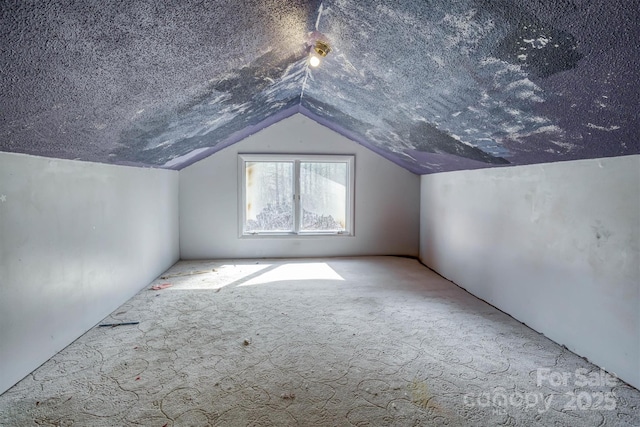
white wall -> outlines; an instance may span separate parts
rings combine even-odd
[[[371,151],[300,114],[296,114],[253,135],[248,138],[180,171],[180,246],[182,259],[319,256],[332,256],[389,254],[418,256],[419,204],[420,177],[396,165]],[[238,223],[238,153],[355,154],[355,236],[239,238]]]
[[[18,154],[0,153],[0,394],[93,326],[146,285],[178,259],[178,173],[174,171],[133,168],[64,160],[56,160]]]
[[[624,157],[494,169],[445,173],[421,177],[421,211],[420,256],[423,262],[447,278],[542,333],[618,376],[637,388],[640,384],[640,156]]]

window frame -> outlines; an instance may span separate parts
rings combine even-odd
[[[355,155],[302,154],[262,154],[238,153],[238,229],[240,238],[289,237],[348,236],[355,236],[354,220],[355,216]],[[244,227],[246,223],[246,162],[292,162],[294,167],[292,185],[294,202],[293,211],[294,225],[292,231],[271,231],[249,232],[245,231]],[[345,163],[347,168],[345,231],[300,230],[301,201],[300,166],[302,162],[321,163]]]

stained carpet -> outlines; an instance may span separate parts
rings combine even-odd
[[[392,257],[180,262],[101,322],[106,324],[137,323],[93,328],[0,397],[0,425],[9,426],[333,426],[640,426],[640,392],[461,289],[411,259]]]

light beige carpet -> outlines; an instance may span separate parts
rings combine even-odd
[[[640,426],[640,392],[600,372],[598,368],[455,286],[412,259],[389,257],[331,259],[180,262],[151,285],[172,284],[160,291],[145,289],[103,321],[112,323],[136,321],[140,324],[111,327],[95,327],[0,397],[0,424],[4,426],[291,426],[443,426]]]

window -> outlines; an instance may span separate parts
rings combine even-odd
[[[242,236],[261,235],[353,235],[354,156],[286,155],[251,155],[241,154],[239,158],[240,192],[240,231]]]

